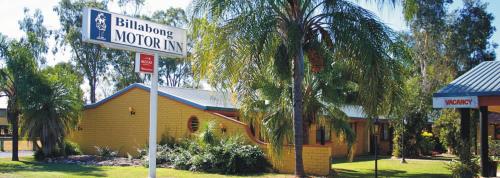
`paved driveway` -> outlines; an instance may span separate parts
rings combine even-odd
[[[32,156],[34,152],[32,151],[19,151],[19,155],[17,156],[21,157]],[[0,152],[0,158],[11,158],[12,153],[10,152]]]

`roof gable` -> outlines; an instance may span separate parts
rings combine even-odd
[[[231,103],[229,95],[219,92],[204,90],[193,89],[183,88],[163,87],[159,87],[158,91],[158,95],[183,103],[202,110],[214,110],[231,111],[235,111],[236,107]],[[148,92],[150,91],[150,87],[139,83],[135,83],[119,91],[114,94],[99,101],[93,104],[89,104],[85,106],[85,109],[95,108],[105,103],[110,100],[119,96],[134,88],[138,88],[144,90]]]
[[[434,97],[442,97],[465,96],[492,96],[496,95],[500,96],[500,61],[487,61],[481,63],[456,79],[446,86],[440,89],[438,92],[434,93]]]
[[[236,111],[239,106],[235,105],[231,100],[230,95],[225,93],[213,91],[195,89],[183,88],[163,87],[159,87],[158,91],[158,95],[183,103],[202,110],[232,111]],[[95,108],[105,103],[110,100],[119,96],[134,88],[138,88],[144,90],[148,92],[150,91],[150,87],[146,85],[135,83],[117,92],[112,95],[101,100],[93,104],[89,104],[85,106],[85,109]],[[346,105],[339,108],[349,117],[352,118],[366,118],[366,115],[363,110],[362,106],[350,105]]]

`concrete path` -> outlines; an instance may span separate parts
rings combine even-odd
[[[31,151],[19,151],[19,152],[18,156],[21,157],[33,156],[33,153],[35,152]],[[0,158],[11,158],[12,154],[11,152],[0,152]]]

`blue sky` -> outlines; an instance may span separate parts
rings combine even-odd
[[[24,17],[23,10],[25,7],[33,10],[36,9],[41,9],[45,19],[44,23],[49,29],[54,30],[60,27],[57,14],[52,10],[54,6],[56,6],[59,0],[0,0],[0,21],[2,24],[0,28],[0,33],[8,36],[11,38],[19,38],[24,34],[19,28],[18,21]],[[402,9],[399,5],[394,8],[390,7],[386,7],[380,8],[376,5],[365,0],[357,0],[360,5],[372,11],[385,23],[396,31],[407,30],[408,28],[405,23],[402,14]],[[169,7],[175,7],[186,8],[192,0],[146,0],[146,3],[141,12],[144,14],[150,14],[157,10],[166,9]],[[482,0],[485,2],[489,3],[488,10],[491,13],[496,17],[493,23],[495,27],[500,28],[500,3],[496,0]],[[49,52],[47,55],[47,59],[48,65],[53,65],[62,61],[68,61],[70,56],[69,52],[62,52],[55,55]],[[109,86],[96,89],[98,90],[98,98],[102,98],[110,94]],[[117,0],[115,0],[109,3],[111,4],[109,10],[115,12],[121,12],[121,9],[116,5]],[[492,41],[496,43],[500,43],[500,33],[497,29],[492,38]],[[462,0],[455,0],[455,3],[451,5],[450,9],[456,9],[462,6]],[[0,98],[0,108],[4,107],[5,103],[5,98]],[[88,91],[87,85],[85,84],[81,86],[84,91]],[[49,39],[49,45],[54,45],[54,41]],[[498,47],[495,52],[500,56],[500,50]],[[102,84],[101,86],[106,86],[106,84]]]

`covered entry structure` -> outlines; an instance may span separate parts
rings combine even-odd
[[[471,109],[479,109],[480,115],[480,138],[481,176],[486,177],[494,176],[492,172],[496,172],[496,168],[492,168],[489,164],[488,159],[488,112],[500,112],[500,61],[489,61],[480,63],[480,64],[456,79],[452,82],[435,93],[433,95],[433,108],[459,108],[461,119],[461,139],[470,138],[469,128],[470,126],[470,113]]]

